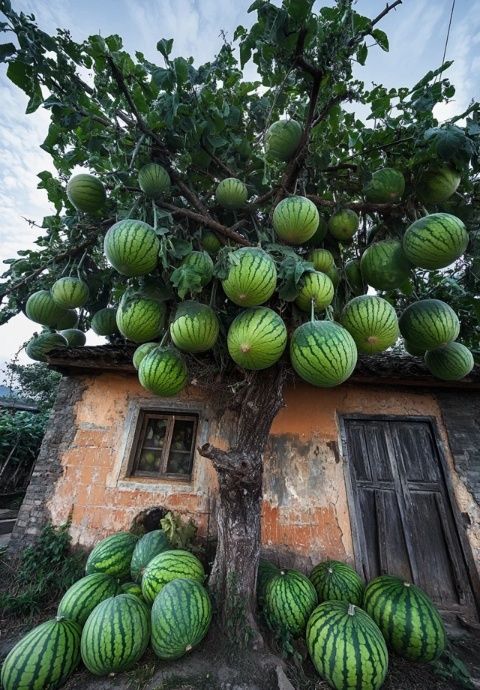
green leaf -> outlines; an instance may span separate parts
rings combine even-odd
[[[179,57],[174,60],[173,64],[173,68],[175,73],[176,79],[178,86],[182,86],[186,82],[188,81],[189,69],[189,64],[183,57]]]
[[[30,114],[36,111],[43,102],[43,95],[39,83],[35,81],[34,89],[33,93],[30,98],[26,108],[26,114]]]
[[[365,65],[366,60],[368,53],[368,49],[366,44],[363,44],[359,46],[359,47],[356,54],[356,57],[358,61],[362,66]]]
[[[298,294],[299,290],[299,284],[302,277],[306,272],[312,272],[314,268],[312,263],[303,260],[297,255],[284,258],[279,267],[278,275],[279,277],[279,294],[280,298],[286,301],[294,301]]]
[[[304,22],[308,16],[311,11],[313,3],[311,0],[285,0],[284,6],[291,18],[299,22]]]
[[[8,43],[4,44],[0,44],[0,62],[4,62],[6,58],[12,55],[16,52],[16,48],[14,44],[12,43]]]
[[[383,31],[379,29],[374,29],[371,33],[372,36],[380,47],[380,48],[386,52],[390,51],[389,50],[389,43],[387,34]]]
[[[173,45],[173,39],[161,39],[157,44],[157,49],[167,61],[171,52]]]
[[[257,10],[261,8],[266,4],[267,4],[267,0],[255,0],[249,7],[246,13],[250,13]]]
[[[184,299],[189,294],[193,294],[201,292],[202,288],[202,276],[195,270],[187,266],[180,266],[171,273],[170,280],[176,289],[180,299]]]
[[[17,86],[21,89],[29,96],[32,94],[32,70],[30,66],[18,60],[10,62],[7,69],[7,77]]]

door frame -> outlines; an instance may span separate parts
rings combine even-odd
[[[363,563],[361,543],[362,539],[362,530],[358,521],[359,509],[353,484],[351,469],[351,461],[348,449],[346,421],[365,421],[369,420],[382,422],[423,422],[428,424],[432,434],[432,439],[439,458],[439,464],[440,472],[446,488],[446,495],[458,536],[461,550],[466,566],[468,580],[471,586],[478,616],[480,617],[480,575],[477,569],[462,517],[456,499],[444,443],[439,431],[438,420],[435,416],[427,415],[406,415],[347,413],[343,414],[337,412],[337,419],[340,432],[340,444],[343,461],[344,477],[346,489],[355,565],[357,569],[365,577]]]

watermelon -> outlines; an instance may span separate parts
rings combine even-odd
[[[51,289],[51,294],[54,301],[61,307],[67,309],[84,306],[88,299],[89,293],[88,285],[81,279],[73,277],[62,277],[55,282]]]
[[[57,615],[76,622],[82,628],[90,614],[97,605],[106,599],[116,595],[118,591],[119,587],[117,580],[110,575],[99,572],[95,572],[87,575],[76,582],[68,589],[62,598],[58,606]]]
[[[265,614],[271,626],[279,630],[287,632],[296,638],[304,632],[309,617],[317,603],[317,594],[315,588],[306,576],[295,570],[282,570],[279,574],[272,577],[266,586],[264,608]]]
[[[430,169],[423,172],[420,177],[417,184],[416,191],[417,197],[422,203],[429,204],[436,204],[444,202],[452,196],[456,191],[460,183],[461,177],[456,170],[448,166],[441,166],[441,167]]]
[[[453,309],[443,301],[435,299],[425,299],[411,304],[402,314],[399,320],[400,332],[405,339],[419,349],[431,350],[447,344],[458,337],[460,329],[459,319]]]
[[[128,577],[130,573],[130,565],[134,549],[138,540],[137,536],[129,532],[118,532],[100,541],[91,552],[86,563],[86,573],[89,574],[97,572],[107,574],[120,579]]]
[[[141,582],[142,577],[145,568],[153,558],[164,551],[171,549],[167,536],[161,529],[159,529],[148,532],[140,538],[136,544],[132,557],[130,571],[132,579],[136,582]]]
[[[344,563],[333,560],[327,560],[314,567],[309,577],[316,590],[319,602],[330,601],[340,601],[350,603],[360,607],[363,600],[364,586],[363,582],[357,572],[350,566]]]
[[[207,305],[192,301],[187,301],[182,303],[178,306],[174,317],[170,324],[170,335],[175,346],[182,351],[194,353],[204,352],[214,347],[219,335],[219,321],[217,316],[211,307]]]
[[[280,574],[280,569],[273,563],[265,559],[260,558],[257,575],[257,585],[256,590],[258,602],[261,606],[263,605],[266,593],[266,588],[269,581],[275,576]]]
[[[266,132],[265,139],[265,151],[268,157],[276,160],[285,162],[291,159],[294,155],[300,143],[302,137],[303,131],[301,124],[295,120],[292,119],[288,120],[280,120],[273,123]]]
[[[160,336],[165,326],[166,312],[166,307],[164,303],[144,293],[133,289],[129,289],[124,293],[116,313],[116,321],[118,329],[125,338],[136,343],[143,343],[154,340]]]
[[[231,177],[223,180],[217,186],[215,194],[217,202],[222,206],[228,209],[238,209],[242,207],[246,204],[248,197],[248,191],[246,186],[243,182],[236,178]]]
[[[91,328],[98,336],[111,336],[119,333],[116,321],[116,308],[107,307],[100,310],[94,314],[91,320]]]
[[[86,336],[84,332],[78,329],[72,328],[60,331],[60,335],[62,335],[66,340],[69,347],[80,347],[85,345],[86,341]]]
[[[78,315],[76,311],[71,309],[66,310],[62,309],[58,319],[56,328],[59,330],[64,330],[74,328],[78,325]]]
[[[133,363],[134,367],[138,370],[141,362],[146,355],[154,349],[159,347],[159,342],[147,342],[137,347],[134,353],[133,358]]]
[[[403,174],[399,171],[392,168],[384,168],[374,172],[371,179],[364,188],[364,191],[367,202],[375,204],[396,203],[400,200],[404,193],[405,189],[405,180]]]
[[[58,617],[40,624],[24,636],[10,651],[3,663],[1,674],[1,683],[3,690],[54,690],[61,687],[80,662],[80,648],[81,628],[76,622]]]
[[[207,252],[193,251],[183,259],[180,266],[186,267],[195,272],[199,276],[201,287],[204,287],[212,280],[214,272],[214,265],[211,258]]]
[[[202,564],[196,556],[189,552],[184,550],[167,550],[159,554],[152,559],[145,568],[142,579],[142,592],[146,602],[152,603],[157,595],[168,582],[180,578],[188,579],[203,583],[205,576],[205,572]]]
[[[348,331],[353,338],[360,352],[372,354],[382,351],[392,346],[397,341],[399,333],[398,322],[394,307],[388,302],[380,297],[373,295],[362,295],[354,298],[345,305],[341,315],[340,322]]]
[[[331,280],[335,288],[337,287],[340,281],[340,273],[337,267],[334,264],[333,268],[326,272],[326,273]]]
[[[232,359],[241,367],[248,370],[261,370],[273,365],[283,355],[287,342],[287,329],[281,317],[274,311],[266,307],[256,307],[241,312],[234,320],[230,326],[227,338],[228,351]]]
[[[331,216],[328,222],[329,233],[336,239],[341,242],[348,242],[354,236],[358,229],[359,225],[359,218],[355,211],[351,209],[341,209]]]
[[[334,258],[331,252],[325,249],[316,249],[309,252],[306,258],[307,261],[312,263],[316,271],[328,274],[334,267]]]
[[[325,239],[327,235],[328,231],[328,224],[324,217],[319,216],[319,224],[317,229],[314,235],[307,241],[307,246],[312,247],[320,247]]]
[[[169,193],[171,184],[169,175],[165,168],[156,163],[148,163],[141,168],[138,174],[138,184],[143,193],[149,198],[154,199],[158,199]]]
[[[31,320],[42,325],[52,328],[59,328],[65,317],[68,312],[62,308],[54,301],[50,291],[46,290],[39,290],[28,297],[25,308],[25,314]],[[69,326],[65,326],[67,329]]]
[[[424,357],[426,351],[425,348],[417,347],[416,348],[415,344],[409,342],[404,339],[403,343],[405,351],[409,354],[413,356],[420,357]]]
[[[365,281],[361,272],[360,261],[359,259],[353,259],[346,262],[345,267],[345,278],[351,293],[357,296],[366,293],[368,288],[366,281]]]
[[[145,222],[131,219],[122,219],[109,228],[104,239],[104,252],[109,262],[118,273],[130,277],[147,275],[157,267],[160,242],[153,228]]]
[[[138,371],[139,380],[141,385],[148,390],[156,395],[163,397],[170,397],[174,396],[178,393],[186,386],[188,379],[188,373],[186,365],[181,355],[177,351],[172,348],[168,348],[158,347],[147,354],[141,361]]]
[[[231,301],[240,306],[250,307],[259,305],[267,301],[272,295],[275,290],[277,282],[277,273],[274,261],[266,252],[259,248],[244,247],[231,252],[228,257],[229,263],[228,273],[222,284],[224,292]]]
[[[318,673],[336,690],[378,690],[383,685],[388,669],[388,651],[380,630],[373,620],[361,609],[352,604],[341,601],[328,601],[319,605],[312,614],[308,622],[306,634],[308,652]]]
[[[161,659],[178,659],[198,645],[205,636],[209,628],[212,616],[212,605],[208,594],[204,587],[198,582],[190,579],[178,578],[167,583],[161,590],[154,600],[151,612],[152,647],[156,655]]]
[[[95,214],[102,209],[106,200],[106,195],[104,187],[100,180],[93,176],[88,174],[79,174],[69,179],[66,191],[69,200],[76,210],[91,214]]]
[[[318,211],[314,203],[305,197],[299,196],[292,196],[284,199],[278,203],[274,210],[272,218],[273,228],[280,239],[288,244],[297,245],[303,244],[312,238],[318,229],[320,220]]]
[[[425,363],[430,372],[436,377],[444,380],[451,381],[460,380],[469,374],[472,370],[474,366],[474,359],[470,350],[459,342],[452,342],[436,349],[427,351],[425,355]]]
[[[216,255],[221,248],[222,244],[215,233],[211,231],[203,231],[200,242],[203,249],[211,255]]]
[[[58,333],[52,332],[44,332],[37,336],[35,336],[30,340],[26,346],[25,351],[28,357],[33,360],[41,362],[47,362],[47,357],[46,356],[52,349],[68,347],[68,343],[65,337]]]
[[[340,384],[350,377],[355,367],[357,360],[357,350],[355,342],[347,330],[338,324],[330,321],[313,321],[302,325],[295,330],[291,338],[290,351],[290,358],[294,369],[301,378],[315,386],[324,387],[332,387]]]
[[[83,662],[89,671],[98,676],[108,675],[112,673],[128,670],[142,657],[148,645],[150,637],[150,612],[146,604],[137,597],[131,594],[123,593],[105,600],[96,606],[88,618],[83,629],[81,640],[81,654]]]
[[[408,227],[403,238],[403,250],[408,260],[415,266],[428,270],[434,270],[447,267],[463,255],[469,243],[469,235],[464,224],[459,218],[447,213],[434,213],[421,218]]]
[[[137,597],[143,602],[144,602],[141,586],[134,582],[129,582],[122,583],[121,587],[122,593],[130,594]]]
[[[362,255],[360,262],[361,273],[365,281],[374,288],[380,290],[390,290],[402,287],[409,279],[411,270],[411,266],[403,251],[401,242],[397,240],[383,240],[372,244],[368,246]]]
[[[294,303],[303,311],[310,312],[313,304],[315,312],[323,310],[332,303],[334,295],[334,287],[330,278],[323,272],[316,271],[304,274],[300,280],[299,285],[299,291]]]
[[[388,575],[384,575],[372,580],[365,590],[364,605],[365,610],[378,625],[389,647],[399,655],[413,661],[429,662],[438,658],[446,647],[446,633],[441,617],[429,597],[418,587],[399,578]]]

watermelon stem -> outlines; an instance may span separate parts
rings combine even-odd
[[[313,296],[311,299],[311,322],[314,322],[315,320],[315,300]]]
[[[152,201],[152,206],[154,222],[154,230],[156,233],[158,224],[157,212],[157,208],[155,202],[156,201]]]

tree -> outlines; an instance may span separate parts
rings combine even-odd
[[[56,396],[58,385],[61,378],[60,374],[51,370],[43,363],[37,363],[25,365],[13,361],[7,364],[6,369],[9,385],[21,396],[37,404],[41,412],[49,412],[53,406]]]
[[[404,277],[378,292],[400,312],[423,297],[447,297],[462,317],[462,341],[478,350],[479,316],[478,238],[475,232],[479,218],[478,151],[480,128],[479,104],[445,123],[437,122],[433,106],[451,99],[456,92],[445,74],[451,63],[441,65],[410,88],[367,87],[352,74],[353,63],[365,64],[371,42],[388,51],[388,38],[378,25],[402,0],[392,2],[373,20],[356,13],[351,0],[341,0],[314,13],[312,0],[284,0],[280,6],[266,0],[256,0],[248,10],[257,14],[252,28],[237,27],[233,46],[226,42],[212,61],[195,68],[192,58],[172,57],[172,40],[162,39],[156,44],[164,66],[153,65],[140,51],[132,57],[123,50],[120,36],[92,36],[79,45],[65,29],[50,37],[36,26],[34,17],[15,13],[6,0],[0,6],[7,19],[2,30],[13,33],[17,42],[1,46],[8,77],[29,96],[28,113],[42,106],[50,110],[51,124],[42,148],[52,155],[58,176],[41,171],[39,187],[47,192],[56,212],[43,220],[37,251],[19,251],[20,258],[10,260],[0,291],[2,323],[22,309],[33,291],[51,288],[55,279],[75,274],[88,284],[89,296],[79,315],[80,328],[86,329],[98,309],[145,295],[175,311],[175,305],[187,297],[214,306],[226,330],[240,311],[237,304],[221,295],[220,284],[239,263],[238,247],[262,247],[278,270],[278,287],[268,303],[292,335],[307,316],[297,305],[308,276],[315,275],[325,289],[336,283],[335,295],[321,322],[313,319],[324,311],[315,289],[304,294],[315,330],[342,318],[343,306],[366,292],[365,271],[358,260],[382,240],[396,240],[399,250],[382,276],[396,272]],[[229,451],[204,445],[200,453],[211,459],[219,477],[218,549],[210,581],[226,631],[241,631],[247,622],[256,638],[254,595],[259,553],[263,454],[271,424],[283,401],[283,388],[288,372],[288,357],[258,372],[233,365],[222,337],[213,351],[202,355],[173,356],[180,376],[186,358],[191,376],[213,379],[225,405],[238,413],[237,437]],[[471,234],[469,248],[461,247],[445,270],[412,269],[401,248],[406,228],[430,211],[449,212],[458,218],[459,236],[464,239],[463,221]],[[143,220],[152,226],[158,239],[158,265],[147,276],[126,280],[106,260],[103,250],[104,233],[119,219]],[[66,195],[66,183],[76,165],[96,175],[108,192],[108,201],[96,215],[77,211]],[[335,258],[335,266],[321,267],[311,253],[311,227],[301,242],[291,236],[301,231],[305,208],[321,230],[315,238]],[[197,267],[191,251],[216,252],[215,280]],[[299,222],[285,226],[273,214],[284,199],[293,199]],[[154,193],[137,175],[151,161],[161,166]],[[253,61],[258,76],[253,82],[243,80],[242,68]],[[365,119],[358,118],[350,104],[360,103],[371,112]],[[438,201],[439,174],[451,189]],[[370,334],[366,349],[375,350],[380,334]],[[356,349],[348,339],[349,365],[356,360]],[[236,178],[225,194],[223,179]],[[238,602],[244,601],[244,618],[238,615]],[[326,216],[334,219],[326,235]],[[164,347],[170,334],[167,329],[160,345]],[[205,252],[196,258],[208,266]]]

